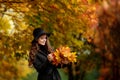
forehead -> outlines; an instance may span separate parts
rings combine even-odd
[[[48,35],[44,34],[39,37],[39,38],[44,37],[48,37],[46,36]]]

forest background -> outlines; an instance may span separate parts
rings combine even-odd
[[[37,75],[36,71],[32,68],[28,67],[28,57],[32,39],[33,39],[32,34],[33,29],[39,27],[43,28],[46,31],[51,33],[50,40],[51,44],[53,47],[55,49],[62,45],[65,46],[69,46],[72,50],[73,51],[77,52],[77,63],[71,65],[63,69],[59,69],[59,71],[62,77],[62,80],[119,80],[120,72],[120,36],[119,38],[120,30],[120,0],[0,0],[0,80],[36,80]]]

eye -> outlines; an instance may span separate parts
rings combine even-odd
[[[48,39],[46,37],[42,37],[39,39]]]

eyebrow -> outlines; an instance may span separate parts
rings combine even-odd
[[[47,38],[47,36],[42,36],[39,38]]]

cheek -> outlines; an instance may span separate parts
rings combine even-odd
[[[42,43],[44,41],[39,39],[38,42],[38,43]]]
[[[46,42],[46,40],[44,39],[39,39],[38,42],[40,44],[42,44]]]

